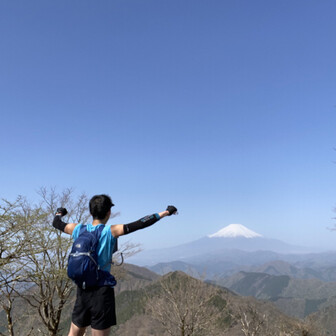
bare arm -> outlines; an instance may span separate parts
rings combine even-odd
[[[78,224],[79,223],[68,223],[65,228],[64,231],[64,233],[66,233],[70,235],[71,235],[73,231]]]

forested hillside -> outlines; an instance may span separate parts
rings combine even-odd
[[[281,311],[290,316],[304,318],[313,313],[319,312],[328,307],[332,307],[336,305],[336,282],[326,282],[315,279],[299,279],[290,277],[286,275],[280,275],[276,276],[259,272],[240,272],[230,277],[219,279],[218,284],[229,288],[240,295],[247,296],[253,296],[258,299],[268,300],[274,303]]]
[[[117,295],[116,300],[118,325],[112,329],[111,334],[117,336],[144,336],[181,335],[181,330],[185,330],[185,335],[230,335],[234,336],[255,334],[268,336],[281,335],[302,335],[302,331],[309,332],[305,335],[327,335],[326,331],[321,330],[310,320],[305,321],[289,317],[282,313],[270,302],[257,300],[250,297],[243,297],[235,294],[225,288],[211,285],[180,272],[173,272],[161,277],[144,268],[131,265],[125,265],[123,275],[116,288]],[[51,335],[42,325],[37,314],[24,301],[20,300],[14,303],[13,317],[15,317],[14,330],[14,335]],[[74,290],[64,306],[58,335],[67,335],[71,319],[71,311],[74,301]],[[0,315],[1,327],[0,332],[6,336],[6,319],[3,310]],[[323,318],[319,316],[318,321],[324,322]],[[30,293],[34,295],[33,288]]]

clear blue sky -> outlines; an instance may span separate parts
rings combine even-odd
[[[336,233],[325,229],[335,224],[333,208],[336,204],[336,135],[336,0],[284,0],[102,0],[98,1],[2,0],[0,4],[0,71],[1,153],[0,196],[11,200],[21,193],[33,199],[39,186],[71,187],[90,196],[99,193],[109,193],[121,214],[115,221],[123,223],[165,208],[167,204],[176,204],[181,215],[165,219],[150,229],[134,234],[133,241],[143,243],[144,248],[171,246],[190,241],[214,232],[231,223],[240,223],[265,236],[303,245],[336,246]]]

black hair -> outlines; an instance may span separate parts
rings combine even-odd
[[[92,215],[93,219],[97,219],[102,220],[106,217],[107,214],[110,210],[113,205],[111,198],[108,196],[103,194],[101,195],[96,195],[92,197],[89,203],[90,214]]]

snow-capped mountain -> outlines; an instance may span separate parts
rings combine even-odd
[[[209,238],[233,238],[238,237],[251,238],[262,237],[262,235],[255,232],[240,224],[230,224],[217,232],[213,234],[208,235]]]
[[[286,254],[293,253],[304,253],[309,251],[300,247],[290,245],[277,239],[264,238],[261,234],[255,232],[240,224],[232,224],[227,226],[215,233],[191,242],[174,247],[168,248],[143,251],[128,260],[129,262],[141,265],[153,265],[160,262],[180,261],[193,264],[202,262],[207,264],[208,260],[214,261],[229,260],[232,262],[237,256],[247,252],[258,252],[258,255],[262,255],[262,261],[266,262],[274,259],[278,253]],[[247,260],[246,256],[242,259]]]

